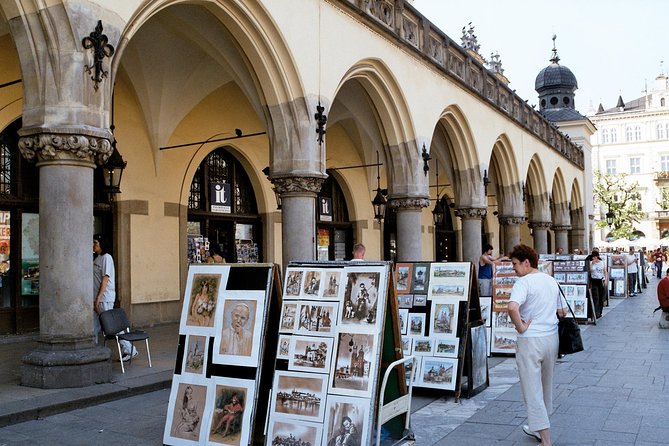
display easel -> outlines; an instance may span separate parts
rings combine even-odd
[[[596,323],[595,307],[592,298],[588,284],[589,276],[589,261],[579,255],[571,257],[567,260],[553,260],[553,276],[561,286],[570,305],[574,309],[578,323]],[[585,311],[578,311],[583,301],[586,306]],[[569,313],[567,317],[573,317]]]

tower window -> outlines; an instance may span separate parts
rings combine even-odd
[[[550,101],[551,105],[555,106],[558,102],[558,98],[556,97],[551,97]]]
[[[563,102],[565,105],[569,105],[570,104],[570,100],[569,97],[564,97],[563,100]]]

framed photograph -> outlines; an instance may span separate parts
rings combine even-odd
[[[408,329],[408,324],[409,310],[405,308],[400,308],[399,311],[399,316],[400,334],[403,335],[407,335]]]
[[[333,333],[339,306],[338,302],[312,301],[302,301],[298,303],[298,309],[296,325],[294,333],[312,335],[316,334],[325,335],[330,335]]]
[[[277,416],[270,421],[267,439],[267,445],[311,445],[316,446],[321,445],[322,432],[323,426],[321,423],[316,423],[304,421],[297,421]]]
[[[254,367],[258,365],[264,318],[264,307],[265,291],[226,291],[223,295],[216,314],[216,325],[219,335],[214,338],[213,355],[213,363]]]
[[[395,270],[395,284],[396,290],[398,294],[405,294],[411,292],[411,283],[413,276],[413,263],[397,263]]]
[[[401,294],[403,295],[398,295],[398,304],[399,308],[409,309],[413,307],[413,298],[414,296],[410,294]]]
[[[274,378],[270,411],[273,419],[278,415],[283,415],[292,419],[322,422],[324,414],[328,375],[276,370]]]
[[[413,337],[407,336],[401,336],[401,340],[402,350],[404,355],[407,356],[411,354]]]
[[[213,406],[209,416],[207,444],[217,444],[229,446],[245,446],[249,444],[251,432],[251,417],[254,405],[255,381],[213,376],[211,379],[213,383],[209,388],[208,400]]]
[[[385,279],[380,287],[384,267],[363,271],[347,267],[346,286],[339,316],[339,325],[341,329],[365,332],[375,332],[381,327],[382,319],[377,319],[377,314],[383,311],[383,299],[385,295]]]
[[[576,318],[587,318],[588,300],[584,297],[567,297],[567,300],[573,311]],[[567,308],[567,313],[566,317],[572,318],[571,312]]]
[[[499,329],[493,326],[492,331],[491,353],[508,353],[515,354],[517,338],[517,333],[515,329]]]
[[[434,342],[435,343],[434,356],[437,357],[444,357],[457,358],[458,356],[460,340],[459,338],[447,338],[437,337]]]
[[[326,299],[339,300],[339,293],[341,286],[343,273],[343,269],[333,269],[331,270],[324,270],[323,274],[324,276],[323,289],[324,287],[322,298],[328,300]]]
[[[420,379],[420,372],[421,358],[416,357],[413,362],[408,362],[404,364],[405,374],[405,379],[407,386],[411,377],[411,372],[413,367],[415,366],[415,369],[413,379],[413,385],[417,385]]]
[[[206,437],[206,428],[202,427],[208,400],[208,381],[203,377],[174,375],[168,408],[163,439],[163,443],[177,446],[203,442]]]
[[[282,359],[289,360],[289,348],[291,336],[282,334],[280,334],[279,337],[277,351],[277,359]]]
[[[282,304],[281,317],[280,321],[279,332],[290,333],[294,333],[296,325],[297,305],[296,301],[284,301]]]
[[[588,273],[586,272],[580,272],[576,273],[567,273],[566,276],[566,281],[567,283],[578,284],[587,284],[587,279]]]
[[[453,337],[457,336],[457,331],[459,308],[459,300],[455,298],[446,299],[433,300],[431,310],[431,322],[430,335],[434,336],[438,335],[446,337]]]
[[[429,280],[430,272],[430,263],[415,263],[414,265],[412,281],[411,282],[411,293],[426,293],[428,289]]]
[[[184,356],[182,368],[182,373],[190,373],[200,375],[202,375],[204,370],[204,365],[206,361],[206,353],[208,350],[208,341],[209,337],[196,335],[188,335],[186,339],[186,350]]]
[[[487,354],[485,325],[470,328],[470,340],[472,348],[470,369],[471,379],[469,386],[469,390],[471,391],[480,387],[488,382],[488,375]]]
[[[418,384],[423,387],[436,388],[446,390],[455,390],[457,371],[458,359],[446,358],[423,357],[422,361],[420,377]]]
[[[611,268],[609,271],[609,276],[611,280],[617,279],[621,279],[621,280],[625,279],[625,269],[623,268]]]
[[[378,334],[370,334],[342,332],[337,335],[335,349],[336,353],[334,357],[330,376],[329,393],[370,398],[378,368],[376,339],[379,338]]]
[[[466,293],[468,286],[460,284],[442,284],[431,281],[428,297],[433,300],[439,298],[454,297],[460,300],[466,300],[468,296]]]
[[[426,315],[423,313],[409,313],[409,335],[416,336],[425,336],[425,323]]]
[[[315,299],[319,298],[321,290],[321,282],[322,270],[306,270],[304,273],[304,277],[301,298],[306,299]]]
[[[416,356],[434,356],[434,346],[435,340],[430,337],[415,337],[413,340],[413,348],[412,353]]]
[[[322,373],[329,373],[330,369],[330,364],[333,353],[333,338],[319,337],[292,336],[289,345],[288,370]]]
[[[517,276],[498,276],[494,278],[493,284],[496,285],[504,286],[510,288],[512,288],[518,278]]]
[[[513,269],[512,262],[501,262],[493,265],[495,275],[516,275],[516,273]]]
[[[479,297],[481,309],[481,315],[485,326],[490,327],[491,325],[492,297]]]
[[[512,321],[508,311],[500,312],[492,312],[493,322],[493,327],[499,329],[511,329],[515,330],[515,326]]]
[[[427,299],[427,295],[423,295],[415,294],[413,300],[413,306],[426,306]]]
[[[189,310],[181,312],[180,333],[186,333],[213,336],[215,332],[214,326],[216,309],[219,302],[220,291],[226,287],[230,266],[208,266],[196,265],[189,268],[187,283],[186,283],[184,308]]]
[[[338,395],[328,395],[323,437],[322,445],[365,445],[372,444],[371,437],[370,420],[370,401],[366,399],[337,396]]]
[[[286,299],[294,298],[298,298],[301,293],[304,274],[304,270],[289,267],[286,271],[285,281],[284,288],[284,293],[283,297]]]

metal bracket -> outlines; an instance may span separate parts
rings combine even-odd
[[[89,75],[94,69],[94,74],[90,77],[94,82],[94,88],[96,92],[99,87],[98,85],[102,80],[108,76],[108,71],[104,70],[102,64],[104,58],[107,57],[111,58],[115,51],[114,47],[108,43],[108,37],[104,34],[102,34],[103,28],[101,20],[98,20],[95,30],[86,37],[82,39],[82,44],[85,50],[93,48],[93,55],[94,61],[92,65],[85,65],[84,69]]]

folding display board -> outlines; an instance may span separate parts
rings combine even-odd
[[[273,286],[278,276],[278,267],[270,264],[203,264],[190,266],[181,317],[177,355],[164,432],[163,443],[169,445],[216,444],[241,446],[251,444],[256,433],[254,427],[265,423],[266,409],[256,404],[261,394],[266,394],[269,384],[266,373],[260,373],[267,362],[272,363],[276,352],[276,338],[264,336],[273,329],[268,315],[276,313],[276,303],[281,291]]]
[[[618,255],[608,255],[608,271],[611,290],[610,295],[613,297],[617,297],[624,298],[628,297],[628,288],[627,265],[626,254],[622,254]]]
[[[518,276],[514,270],[511,262],[506,261],[493,264],[491,327],[490,352],[493,354],[510,354],[515,355],[516,347],[517,333],[513,324],[508,314],[508,305],[512,289]],[[542,262],[544,270],[549,267]]]
[[[575,316],[579,323],[592,321],[596,323],[596,318],[594,312],[594,306],[589,288],[589,261],[585,260],[584,256],[576,255],[569,260],[553,261],[553,276],[560,285],[567,300],[573,311]],[[572,317],[570,312],[567,317]]]

